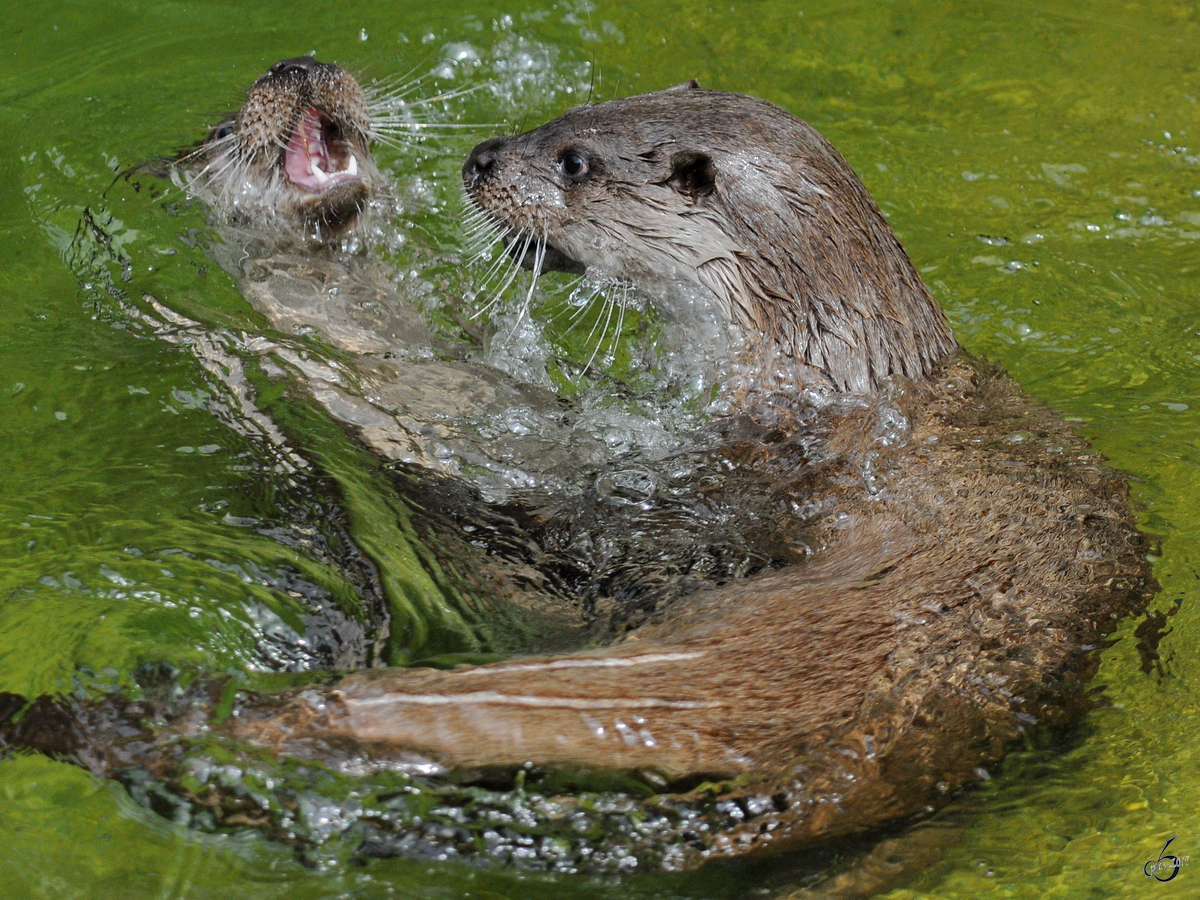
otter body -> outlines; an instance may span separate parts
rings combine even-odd
[[[516,779],[527,788],[545,773],[620,771],[634,773],[655,796],[642,805],[668,823],[626,833],[624,851],[678,869],[710,858],[862,831],[931,809],[1003,754],[1006,744],[1032,725],[1067,722],[1088,706],[1084,687],[1098,664],[1097,649],[1123,616],[1141,611],[1155,587],[1123,481],[1051,414],[999,373],[959,352],[944,319],[869,195],[842,158],[809,126],[762,100],[689,86],[580,108],[528,133],[481,143],[464,166],[465,187],[519,264],[622,278],[669,305],[680,282],[711,296],[745,381],[732,395],[755,440],[729,438],[698,451],[721,478],[694,480],[698,507],[740,483],[766,485],[762,546],[777,546],[775,571],[701,588],[660,608],[607,647],[444,671],[396,668],[348,676],[330,687],[240,697],[222,724],[212,723],[208,701],[139,736],[136,755],[83,734],[74,753],[95,771],[112,774],[136,764],[212,810],[226,809],[220,779],[181,778],[187,748],[218,737],[288,756],[375,771],[417,766],[465,781]],[[565,838],[579,868],[604,868],[579,834]],[[372,853],[411,852],[403,837],[371,831]],[[38,745],[34,728],[9,727],[9,740]],[[635,529],[655,520],[652,498],[629,523]]]

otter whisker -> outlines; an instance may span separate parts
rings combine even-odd
[[[226,174],[239,163],[236,156],[222,160],[216,166],[211,162],[207,163],[201,170],[190,177],[187,182],[189,187],[198,183],[204,185],[209,184]]]
[[[459,210],[462,219],[466,225],[473,228],[481,223],[491,223],[495,228],[499,229],[499,224],[493,216],[477,208],[469,199],[464,189],[458,196]]]
[[[510,269],[503,284],[497,292],[499,294],[505,293],[521,273],[521,262],[526,256],[530,248],[536,240],[536,234],[531,230],[521,229],[505,249]],[[521,241],[521,246],[519,251],[515,253],[508,252],[508,247],[515,246],[517,241]]]
[[[497,230],[494,223],[494,220],[490,217],[480,213],[467,213],[462,216],[465,228],[470,234],[475,235],[487,232],[493,233]]]
[[[413,110],[464,96],[480,89],[484,84],[445,92],[428,97],[413,99],[407,99],[419,89],[423,82],[422,78],[407,83],[396,89],[368,96],[367,107],[370,119],[369,137],[395,149],[403,149],[430,137],[441,137],[458,131],[488,127],[483,124],[473,124],[414,120],[411,114]]]
[[[573,323],[581,310],[572,302],[572,298],[584,280],[586,276],[579,276],[565,283],[560,290],[555,292],[567,295],[566,304],[564,308],[551,316],[550,322],[557,324],[561,322],[564,316],[570,316]],[[567,331],[572,327],[568,322]]]
[[[495,242],[501,234],[506,233],[511,229],[499,226],[495,221],[487,217],[479,217],[465,220],[466,229],[472,238],[485,237]]]
[[[628,307],[628,290],[627,286],[620,299],[614,302],[617,309],[617,320],[615,330],[613,331],[606,356],[610,363],[615,360],[623,331],[625,317]]]
[[[382,104],[393,103],[416,92],[428,80],[432,73],[427,72],[421,76],[412,77],[419,67],[415,66],[404,73],[399,73],[378,79],[373,79],[362,87],[370,113],[382,108]]]
[[[492,266],[492,271],[488,272],[488,276],[492,275],[494,271],[499,271],[498,266],[508,264],[516,266],[516,261],[509,251],[509,247],[515,246],[517,241],[525,240],[526,234],[523,229],[504,228],[503,232],[497,228],[496,240],[500,246],[500,253],[496,260],[497,265]],[[492,244],[484,246],[484,251],[491,250]]]
[[[520,308],[517,320],[512,330],[513,337],[531,308],[533,296],[542,272],[542,266],[544,262],[547,243],[547,239],[544,233],[538,235],[533,272],[528,291]]]
[[[417,79],[411,82],[385,87],[383,82],[375,82],[364,87],[368,111],[372,114],[401,106],[406,105],[406,97],[410,96],[420,89],[422,79]]]
[[[404,150],[410,147],[416,146],[424,142],[424,136],[409,133],[387,134],[372,132],[370,136],[371,140],[376,141],[397,150]]]
[[[517,259],[510,255],[506,249],[497,259],[494,265],[488,270],[487,277],[489,281],[501,272],[504,267],[508,265],[508,271],[502,284],[496,292],[497,296],[504,293],[520,273],[520,267]],[[523,241],[520,252],[522,257],[527,250],[533,235],[522,230],[511,238],[510,246],[514,245],[519,241]]]
[[[214,149],[218,149],[235,142],[237,137],[235,133],[231,131],[228,135],[218,138],[214,138],[175,158],[174,163],[178,165],[188,163],[200,156],[211,153]]]
[[[367,95],[367,111],[372,115],[383,113],[407,106],[408,102],[405,98],[414,94],[420,87],[420,80],[411,83],[382,91],[375,91],[376,85],[370,85],[364,91]]]
[[[482,239],[486,236],[481,235],[480,239],[468,244],[466,248],[469,255],[467,264],[474,265],[489,261],[489,271],[485,274],[485,279],[490,279],[499,271],[499,267],[503,265],[507,255],[503,252],[493,261],[491,256],[495,247],[495,241]]]
[[[415,122],[399,120],[392,117],[384,117],[383,119],[372,120],[372,129],[394,130],[407,129],[419,129],[424,133],[430,132],[436,129],[478,129],[486,127],[495,127],[482,123],[450,123],[428,122]]]
[[[583,343],[584,348],[591,344],[592,340],[595,335],[597,330],[600,326],[601,318],[598,313],[590,331]],[[588,301],[587,307],[590,308],[597,300],[603,304],[608,302],[598,292],[592,294]]]
[[[505,265],[511,265],[511,260],[507,259],[507,254],[502,253],[494,261],[493,259],[480,280],[482,285],[486,286],[492,283]],[[483,260],[482,252],[471,259],[471,263],[477,263]]]
[[[501,229],[492,221],[485,219],[467,224],[470,224],[464,238],[468,251],[472,253],[474,261],[483,257],[485,253],[489,253],[496,243],[502,241],[512,230],[508,228]]]
[[[563,285],[562,290],[563,292],[568,293],[572,292],[582,285],[586,278],[586,275],[580,275],[570,279]]]
[[[608,298],[600,297],[605,305],[605,313],[603,321],[603,327],[596,341],[596,345],[583,370],[585,373],[590,370],[603,344],[604,336],[608,329],[612,314],[613,304]],[[592,330],[584,344],[585,348],[592,338],[600,324],[600,318],[597,316],[597,320]]]
[[[517,259],[523,259],[533,239],[533,233],[522,230],[513,238],[512,245],[523,239],[520,251],[516,258],[512,260],[512,265],[502,285],[494,291],[492,299],[473,315],[471,319],[476,319],[494,307],[501,299],[503,295],[511,285],[521,271]],[[500,257],[498,264],[503,264],[506,254]],[[493,273],[489,271],[488,279],[493,278]]]
[[[190,162],[198,156],[208,152],[209,147],[202,145],[175,159],[176,164],[180,164]]]
[[[423,106],[458,98],[492,86],[490,82],[486,82],[481,84],[446,92],[441,94],[406,103],[405,105],[409,107],[416,107]]]
[[[510,227],[489,227],[487,223],[483,223],[474,237],[479,244],[480,255],[488,254],[499,245],[499,249],[503,250],[505,240],[514,237],[514,229]],[[507,258],[507,254],[503,253],[500,258]]]
[[[485,222],[480,222],[467,229],[464,235],[464,240],[467,246],[475,250],[490,249],[495,243],[498,235],[497,231]]]
[[[570,318],[564,330],[568,332],[574,329],[584,317],[597,299],[598,293],[595,289],[591,290],[586,297],[579,303],[574,303],[574,296],[582,285],[585,277],[581,275],[574,283],[568,302],[568,308],[556,316],[555,320],[569,314]]]
[[[186,161],[198,154],[204,152],[210,152],[215,149],[221,149],[226,145],[235,143],[237,136],[232,132],[222,137],[212,139],[202,146],[197,148],[190,153],[182,157],[178,161]]]
[[[482,279],[485,284],[493,279],[504,265],[514,263],[502,247],[501,252],[490,264]],[[496,245],[496,241],[488,240],[481,245],[470,259],[470,263],[476,264],[482,261],[486,254],[490,253]],[[500,242],[511,233],[511,229],[506,229],[502,232],[497,233],[496,237]]]

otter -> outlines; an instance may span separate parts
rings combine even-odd
[[[241,293],[277,334],[258,337],[246,350],[294,373],[331,416],[354,429],[359,440],[384,459],[455,477],[465,470],[495,473],[485,486],[495,495],[525,467],[545,472],[548,460],[569,470],[580,457],[594,463],[606,457],[603,443],[574,428],[571,415],[561,415],[556,394],[469,358],[473,345],[434,334],[417,305],[396,290],[395,272],[366,250],[396,207],[390,185],[373,158],[372,145],[393,142],[409,128],[429,129],[433,123],[411,121],[408,114],[454,93],[417,100],[406,99],[408,89],[365,88],[339,65],[304,57],[277,62],[251,86],[239,111],[227,116],[194,147],[175,158],[163,172],[210,208],[221,239],[205,251],[236,280]],[[528,420],[528,439],[478,436],[480,424],[507,419],[515,408]],[[320,337],[337,352],[320,356],[311,345],[294,347],[286,336]]]
[[[525,136],[487,140],[474,149],[464,167],[466,190],[515,252],[522,237],[520,264],[631,280],[645,286],[682,279],[710,292],[720,301],[726,320],[750,346],[757,373],[789,386],[820,382],[840,391],[872,392],[893,374],[922,380],[956,347],[947,322],[863,185],[837,153],[813,128],[769,103],[745,96],[706,91],[690,82],[660,93],[578,108]]]
[[[1143,611],[1156,587],[1124,482],[1053,413],[1028,397],[1004,374],[958,349],[944,317],[864,186],[839,154],[812,127],[762,99],[701,89],[694,81],[670,90],[579,107],[528,133],[485,141],[472,151],[462,171],[466,191],[520,266],[588,272],[631,282],[676,315],[680,284],[709,298],[729,332],[741,380],[727,438],[695,451],[706,460],[687,483],[698,505],[748,482],[766,486],[765,529],[790,549],[777,569],[705,587],[666,605],[604,647],[469,667],[368,671],[304,689],[227,697],[197,688],[178,711],[120,700],[54,706],[4,727],[6,742],[54,749],[39,724],[56,714],[70,718],[69,756],[101,774],[143,771],[228,824],[254,824],[287,838],[295,819],[281,807],[232,795],[215,765],[199,766],[195,753],[212,741],[326,765],[340,772],[403,772],[417,779],[417,794],[440,776],[457,785],[515,785],[532,820],[564,823],[551,850],[576,869],[617,868],[628,858],[670,869],[859,833],[930,811],[997,761],[1015,738],[1034,726],[1068,723],[1086,709],[1099,649],[1123,617]],[[460,797],[458,805],[363,814],[364,855],[484,852],[496,819]],[[638,824],[600,837],[567,788],[614,771],[637,787],[603,808]],[[114,720],[123,723],[123,743],[97,739]],[[553,514],[536,527],[553,532]]]
[[[315,240],[337,237],[358,225],[370,198],[381,190],[382,179],[368,148],[373,135],[368,100],[358,82],[343,68],[307,56],[278,61],[251,86],[241,108],[218,123],[195,149],[182,155],[171,170],[174,177],[190,191],[233,219],[245,221],[265,217],[300,223]]]

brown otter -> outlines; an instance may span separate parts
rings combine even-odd
[[[824,382],[841,391],[874,391],[891,374],[923,379],[956,347],[948,325],[866,190],[834,148],[810,126],[769,103],[746,96],[705,91],[693,82],[662,92],[575,109],[551,123],[517,138],[496,138],[476,146],[463,170],[470,196],[503,233],[510,248],[525,247],[522,264],[576,271],[584,269],[646,285],[682,279],[715,294],[728,321],[747,339],[762,375],[791,362],[780,375],[785,384]],[[533,236],[533,247],[517,237]]]
[[[342,68],[306,56],[278,62],[253,83],[241,108],[214,127],[204,141],[177,161],[173,174],[193,192],[234,219],[275,218],[301,222],[314,238],[335,237],[357,224],[370,198],[382,188],[382,179],[367,146],[372,136],[368,99],[356,80]]]
[[[222,239],[206,251],[237,281],[245,298],[280,335],[318,336],[340,352],[325,358],[273,336],[258,336],[247,349],[296,374],[331,415],[354,428],[361,440],[382,457],[454,476],[466,468],[494,471],[493,485],[519,479],[521,467],[543,467],[547,459],[603,458],[600,442],[561,424],[555,394],[464,357],[470,347],[435,337],[417,304],[397,291],[394,271],[362,249],[392,205],[390,184],[381,174],[370,150],[376,141],[393,142],[418,124],[403,115],[454,93],[413,101],[407,89],[364,88],[343,67],[303,57],[276,63],[249,89],[244,104],[168,168],[171,177],[211,207]],[[514,409],[527,421],[528,440],[477,436],[481,423],[510,419]],[[418,126],[426,131],[437,126],[427,120]]]
[[[1085,686],[1097,663],[1096,651],[1121,617],[1143,608],[1153,587],[1144,539],[1135,529],[1124,484],[1056,418],[989,367],[958,354],[942,316],[866,191],[839,155],[811,128],[762,100],[686,87],[579,108],[527,134],[485,142],[474,150],[463,173],[469,192],[528,266],[601,270],[671,301],[677,281],[711,292],[737,336],[750,387],[738,398],[746,417],[762,425],[761,441],[730,442],[709,452],[715,468],[777,483],[775,520],[785,530],[805,521],[811,559],[689,596],[606,649],[450,670],[393,670],[350,676],[330,687],[240,697],[219,725],[203,706],[117,746],[81,740],[76,754],[96,772],[113,772],[136,760],[226,821],[288,830],[271,808],[231,800],[215,767],[190,766],[187,748],[222,736],[354,772],[406,767],[491,779],[516,772],[519,784],[572,769],[634,771],[658,796],[632,805],[633,826],[606,845],[670,868],[862,830],[928,810],[1002,754],[1006,744],[1033,724],[1065,722],[1087,706]],[[375,815],[369,837],[376,852],[424,852],[435,840],[468,853],[474,833],[463,808],[422,810],[420,819]],[[559,792],[521,807],[530,817],[571,822],[581,808]],[[605,868],[584,828],[557,839],[575,867]],[[416,845],[385,836],[388,821],[424,835]],[[18,726],[9,738],[37,746],[37,730]],[[427,829],[431,817],[448,836]]]

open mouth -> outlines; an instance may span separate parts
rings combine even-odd
[[[299,187],[314,193],[321,193],[336,185],[359,180],[357,159],[341,137],[341,130],[334,120],[318,108],[309,108],[301,117],[288,142],[285,157],[285,171],[290,181]]]

